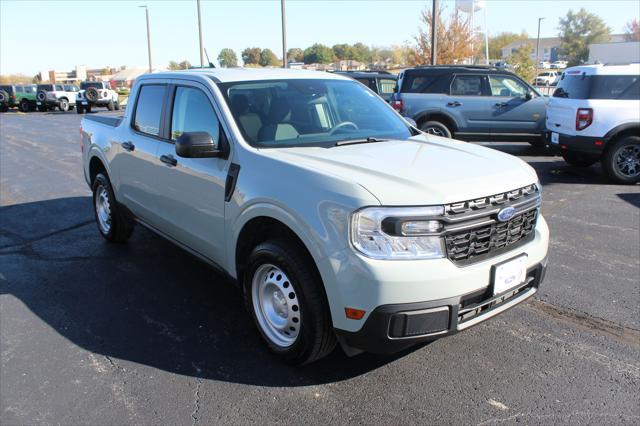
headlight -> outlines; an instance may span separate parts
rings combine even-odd
[[[442,223],[437,219],[444,214],[444,206],[430,206],[428,207],[375,207],[365,208],[355,212],[351,217],[351,243],[357,250],[368,257],[376,259],[431,259],[444,257],[443,242],[441,236],[435,235],[442,230]]]

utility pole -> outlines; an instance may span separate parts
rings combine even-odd
[[[285,0],[281,0],[281,14],[282,30],[282,34],[283,64],[283,68],[288,68],[287,58],[287,54],[286,31],[286,23],[285,4]]]
[[[202,69],[204,66],[204,55],[203,38],[202,34],[201,15],[201,9],[200,0],[197,0],[197,11],[198,19],[199,39],[199,43],[200,65]]]
[[[438,0],[433,0],[431,31],[431,66],[436,65],[436,55],[437,47],[436,32],[438,13]]]
[[[149,73],[153,72],[152,71],[152,63],[151,52],[150,31],[149,16],[148,7],[146,5],[140,6],[138,6],[145,9],[146,20],[147,34],[148,56]]]
[[[538,75],[539,61],[539,56],[540,36],[540,31],[541,21],[545,19],[544,17],[539,17],[538,20],[538,30],[536,48],[536,59],[535,70],[534,83]]]

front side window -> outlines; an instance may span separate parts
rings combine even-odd
[[[24,89],[25,93],[35,93],[36,91],[36,86],[25,86]]]
[[[479,75],[457,75],[454,79],[451,85],[451,96],[483,96],[482,82],[485,76]]]
[[[153,136],[160,136],[160,128],[162,108],[165,96],[166,86],[162,85],[143,85],[140,89],[136,106],[133,126],[135,130]]]
[[[324,79],[290,79],[246,82],[235,82],[218,84],[246,141],[255,147],[334,146],[338,141],[359,140],[370,138],[383,139],[407,139],[412,136],[409,126],[380,98],[355,81]]]
[[[530,90],[523,83],[509,76],[499,75],[491,75],[489,78],[492,96],[509,97],[523,96]]]
[[[16,92],[19,93],[23,93],[24,91],[22,86],[16,86]]]
[[[208,98],[201,90],[188,87],[177,87],[173,106],[171,132],[171,139],[174,140],[178,139],[182,133],[187,132],[203,131],[208,133],[217,145],[219,138],[219,120]]]
[[[63,91],[64,89],[62,85],[56,85],[55,88],[56,91]]]

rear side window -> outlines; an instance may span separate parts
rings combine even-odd
[[[55,88],[56,91],[64,91],[64,89],[62,85],[56,85]]]
[[[566,73],[559,83],[553,95],[555,97],[573,99],[604,99],[635,100],[640,99],[640,94],[639,77],[636,75],[596,75],[592,76],[582,75],[568,75]]]
[[[16,88],[16,92],[19,93],[23,93],[24,91],[22,86],[17,86]]]
[[[208,133],[216,144],[219,139],[219,121],[210,101],[204,93],[198,89],[187,87],[178,87],[176,90],[172,116],[171,139],[176,140],[183,132],[190,132],[203,131]]]
[[[406,73],[403,80],[401,92],[410,93],[440,93],[445,94],[449,92],[449,88],[450,74],[434,74]]]
[[[35,93],[36,91],[36,87],[34,86],[25,86],[24,89],[25,93]]]
[[[166,91],[166,86],[162,85],[143,85],[140,89],[136,106],[133,126],[135,130],[153,136],[160,136],[160,128],[162,109]]]
[[[483,96],[483,84],[484,76],[480,75],[456,75],[451,85],[451,96]]]

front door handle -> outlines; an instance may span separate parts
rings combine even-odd
[[[160,161],[172,167],[177,165],[177,159],[171,155],[161,155],[160,157]]]
[[[128,141],[124,142],[121,145],[125,150],[129,152],[134,151],[135,147],[135,146],[132,142]]]
[[[455,102],[450,102],[445,105],[452,107],[462,106],[462,103],[461,103],[457,101],[453,101]]]
[[[508,104],[504,102],[499,102],[495,104],[495,106],[501,108],[499,107],[504,107],[508,106]]]

